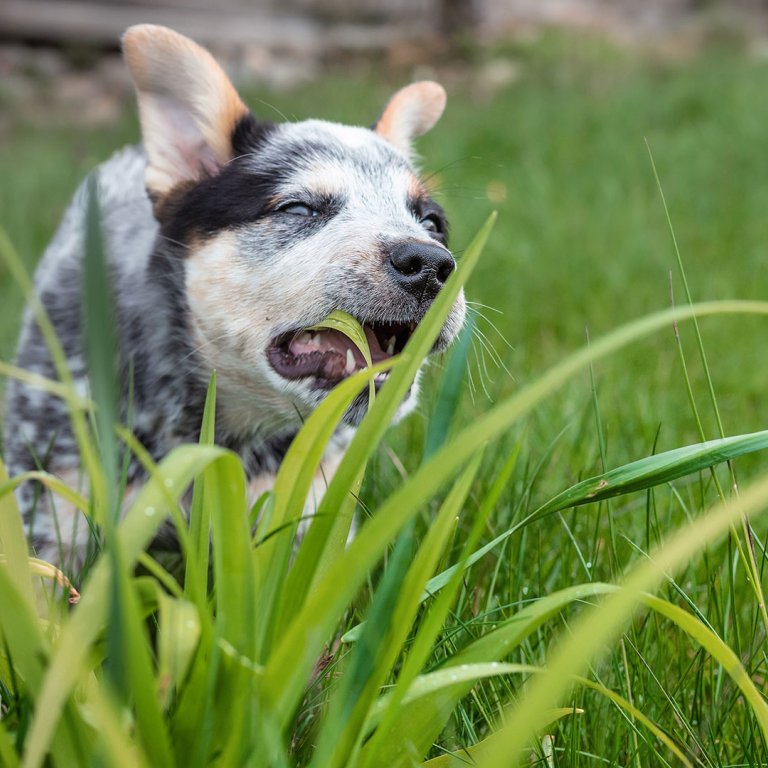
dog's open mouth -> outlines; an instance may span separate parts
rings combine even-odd
[[[348,337],[336,330],[324,329],[315,331],[307,330],[286,333],[273,340],[267,351],[268,360],[276,372],[287,379],[294,380],[313,377],[319,387],[332,387],[343,379],[366,367],[366,363],[361,352]],[[405,323],[364,323],[363,327],[369,346],[372,363],[383,361],[402,351],[416,326],[415,322]],[[379,387],[386,379],[388,371],[376,375],[375,384]]]

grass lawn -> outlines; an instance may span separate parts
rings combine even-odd
[[[451,428],[454,433],[582,346],[636,318],[687,301],[649,152],[651,148],[694,301],[766,298],[768,284],[768,61],[734,50],[712,50],[682,64],[562,36],[547,36],[535,43],[508,47],[492,55],[510,57],[519,67],[519,78],[497,90],[465,76],[449,87],[449,107],[442,121],[418,146],[452,224],[452,244],[458,256],[493,208],[499,221],[466,290],[479,312],[467,379]],[[584,478],[654,453],[720,436],[717,415],[727,436],[764,429],[768,356],[763,350],[765,319],[719,316],[700,320],[700,329],[720,414],[714,411],[691,323],[680,325],[679,344],[672,326],[613,354],[575,376],[486,452],[453,539],[455,556],[511,450],[520,443],[520,457],[481,538],[488,542],[555,494]],[[525,527],[483,558],[467,573],[453,612],[431,654],[427,669],[536,599],[575,584],[615,580],[655,544],[718,500],[711,473],[704,472],[659,488],[557,513]],[[606,649],[588,676],[624,697],[682,747],[692,765],[768,765],[766,742],[739,691],[707,653],[657,613],[640,612]],[[30,269],[40,255],[77,183],[94,164],[139,135],[130,104],[122,123],[94,130],[61,123],[55,116],[43,123],[12,122],[0,149],[0,222]],[[738,554],[735,536],[693,558],[657,594],[701,618],[729,645],[763,693],[768,685],[768,643],[754,592]],[[546,730],[554,736],[554,766],[677,765],[676,758],[632,716],[598,692],[578,687],[564,703],[581,707],[585,714],[564,718]],[[314,117],[369,124],[395,85],[374,76],[332,77],[289,93],[251,92],[249,102],[263,117]],[[431,370],[419,414],[389,433],[370,463],[361,498],[373,510],[418,468],[441,365]],[[518,675],[482,681],[460,702],[431,755],[482,740],[506,703],[525,691]],[[544,624],[517,647],[509,661],[540,665],[579,609],[571,608]],[[0,359],[11,359],[21,308],[18,292],[0,264]],[[755,522],[754,551],[764,594],[768,593],[766,520]],[[765,452],[737,459],[734,466],[741,487],[761,475]],[[422,537],[439,505],[427,505],[417,524]],[[369,593],[363,590],[347,623],[362,619]],[[308,762],[308,744],[297,735],[297,760]],[[727,488],[732,478],[723,468],[716,477]]]

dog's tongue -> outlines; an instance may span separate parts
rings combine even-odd
[[[355,350],[354,346],[348,338],[339,332],[330,329],[319,331],[304,331],[290,341],[289,348],[290,352],[297,356],[301,356],[318,352],[337,352],[345,359],[347,350],[351,349],[354,355]]]
[[[268,352],[270,361],[277,372],[289,379],[296,379],[312,376],[335,382],[367,366],[362,354],[350,339],[340,332],[330,329],[326,329],[319,331],[304,331],[291,340],[286,348],[272,347]],[[365,330],[373,362],[388,356],[383,351],[378,340],[372,330],[366,327]]]
[[[324,329],[320,331],[305,331],[292,340],[289,346],[290,352],[297,356],[301,355],[312,354],[318,351],[325,353],[330,352],[339,353],[347,361],[347,352],[351,351],[357,368],[362,368],[366,364],[362,354],[355,344],[345,335],[335,330],[329,329]],[[368,343],[372,361],[376,362],[387,357],[383,350],[375,333],[369,326],[364,326],[365,335]]]

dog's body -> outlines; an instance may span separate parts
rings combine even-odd
[[[123,46],[139,98],[144,147],[124,149],[99,168],[98,205],[116,299],[124,418],[129,414],[134,434],[157,461],[179,443],[197,441],[207,384],[213,369],[217,372],[217,442],[240,453],[254,494],[267,488],[303,418],[336,382],[365,365],[359,352],[338,332],[306,332],[335,308],[349,312],[363,324],[375,362],[400,351],[454,266],[445,244],[445,218],[413,171],[409,156],[411,138],[429,129],[443,112],[444,92],[434,83],[418,83],[397,92],[372,130],[316,121],[275,125],[256,121],[211,57],[191,41],[161,27],[139,26],[127,32]],[[9,383],[6,414],[6,454],[11,475],[43,466],[74,486],[82,486],[80,460],[63,401],[19,381]],[[89,389],[81,332],[82,263],[86,229],[87,185],[79,189],[38,269],[35,286],[62,342],[76,386],[85,394]],[[39,557],[75,569],[82,564],[91,532],[81,513],[38,492],[27,482],[17,493],[33,547]],[[33,315],[27,313],[19,345],[18,365],[49,378],[57,377]],[[326,455],[325,477],[332,471],[367,403],[363,392],[349,410]],[[464,298],[459,297],[435,346],[441,350],[452,340],[464,320]],[[128,500],[145,478],[140,463],[134,459],[128,468]],[[400,417],[415,405],[416,385],[401,406]]]

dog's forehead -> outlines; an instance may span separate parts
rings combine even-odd
[[[263,169],[265,165],[281,171],[286,180],[292,178],[299,182],[309,179],[319,182],[346,175],[366,180],[372,184],[385,179],[409,184],[416,178],[414,170],[406,157],[393,146],[370,129],[317,120],[308,120],[304,122],[279,124],[269,135],[252,159],[256,167]]]
[[[284,140],[316,142],[327,145],[329,149],[334,147],[348,150],[368,151],[386,158],[389,162],[393,162],[395,158],[407,166],[407,160],[395,147],[369,128],[349,125],[317,119],[304,120],[306,121],[279,124],[279,134]]]

